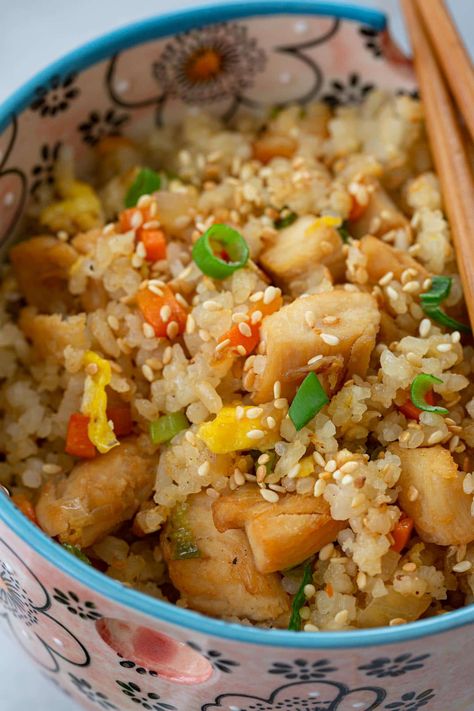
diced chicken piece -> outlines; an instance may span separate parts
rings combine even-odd
[[[293,567],[316,553],[327,544],[335,540],[339,532],[347,524],[332,520],[327,502],[322,497],[306,496],[294,494],[285,495],[276,503],[268,503],[262,497],[258,488],[252,485],[246,485],[227,495],[222,496],[214,502],[212,507],[215,526],[220,531],[241,528],[245,530],[257,569],[262,573],[269,573]]]
[[[253,157],[261,162],[265,164],[269,162],[276,157],[291,158],[295,153],[297,146],[295,139],[287,135],[268,132],[257,139],[253,145]]]
[[[244,531],[232,530],[221,533],[215,528],[211,509],[212,501],[204,492],[191,497],[187,500],[186,523],[193,540],[199,550],[199,557],[177,560],[173,559],[174,552],[169,522],[161,538],[162,548],[172,582],[179,591],[184,602],[193,609],[213,616],[246,618],[255,622],[271,621],[277,624],[286,622],[290,603],[277,574],[264,575],[257,570]]]
[[[259,260],[264,269],[273,277],[277,284],[288,291],[292,291],[292,284],[307,280],[311,281],[312,273],[316,272],[316,280],[318,284],[325,275],[320,266],[328,268],[333,280],[343,279],[345,268],[345,261],[343,253],[343,243],[339,234],[333,226],[326,225],[323,221],[311,215],[307,215],[297,219],[293,224],[278,231],[274,241],[260,256]]]
[[[413,278],[423,280],[429,276],[425,268],[408,254],[391,246],[379,239],[368,234],[359,241],[359,248],[367,260],[366,269],[369,276],[369,283],[376,284],[387,272],[392,272],[395,279],[400,280],[403,272],[407,269],[413,269],[417,274]]]
[[[399,498],[400,506],[406,514],[413,519],[417,532],[424,541],[445,546],[467,544],[474,541],[474,518],[471,514],[472,496],[463,492],[463,479],[465,474],[460,471],[450,452],[441,445],[426,448],[404,449],[397,444],[392,444],[389,449],[400,457],[402,468],[399,483],[400,489]]]
[[[69,270],[76,260],[78,255],[73,247],[50,236],[38,236],[13,246],[10,252],[10,258],[21,292],[29,304],[46,313],[65,312],[73,302],[73,297],[68,290]]]
[[[155,197],[158,205],[158,218],[163,229],[167,234],[178,237],[186,236],[186,232],[191,224],[192,217],[195,212],[197,201],[196,195],[189,189],[188,192],[174,192],[161,190],[155,193]]]
[[[315,264],[311,269],[288,282],[286,289],[294,299],[303,294],[309,294],[320,293],[324,291],[330,291],[333,285],[333,281],[331,273],[328,268],[320,264]]]
[[[335,290],[330,292],[322,293],[300,298],[264,319],[261,330],[261,337],[266,345],[266,364],[263,373],[254,379],[254,401],[259,402],[267,402],[273,398],[273,386],[276,380],[281,382],[282,397],[292,397],[296,390],[297,384],[294,380],[294,371],[307,365],[308,360],[317,355],[329,356],[342,355],[347,373],[364,376],[366,372],[380,322],[380,315],[376,300],[368,293]],[[327,335],[336,337],[335,344],[327,343]]]
[[[19,321],[20,327],[24,333],[32,342],[38,355],[45,359],[49,358],[60,363],[64,363],[64,349],[69,345],[76,349],[87,349],[90,344],[86,331],[86,318],[85,314],[74,315],[62,318],[59,314],[48,315],[38,314],[34,308],[28,307],[21,311]]]
[[[351,220],[350,227],[350,232],[353,237],[360,238],[368,234],[381,236],[392,230],[403,229],[411,236],[411,228],[408,220],[381,186],[378,182],[375,182],[367,205],[358,219]]]
[[[156,460],[142,449],[136,439],[129,438],[106,454],[76,465],[68,476],[62,476],[50,480],[43,486],[36,508],[36,513],[40,527],[52,537],[58,537],[61,542],[86,547],[93,545],[126,521],[132,518],[142,503],[148,499],[152,492],[155,479]]]

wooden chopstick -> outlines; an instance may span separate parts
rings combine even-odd
[[[451,91],[472,137],[474,141],[474,69],[470,58],[443,0],[417,0],[416,4],[430,39],[438,60],[446,77]]]
[[[461,131],[442,75],[426,35],[417,8],[415,0],[400,0],[403,10],[413,49],[415,67],[424,107],[426,125],[435,164],[442,188],[444,207],[450,222],[466,304],[468,309],[472,326],[474,326],[474,181],[464,149]]]

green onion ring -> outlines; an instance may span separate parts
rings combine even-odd
[[[224,279],[230,276],[237,270],[245,266],[249,258],[249,250],[248,245],[240,233],[229,226],[224,224],[214,224],[195,242],[192,252],[192,258],[202,272],[211,278]],[[216,254],[213,248],[213,243],[228,255],[230,261],[227,261]]]
[[[183,412],[176,412],[165,415],[150,423],[150,436],[153,444],[161,444],[169,441],[181,431],[189,427],[189,421]]]
[[[441,414],[448,414],[448,410],[443,407],[429,404],[426,400],[426,395],[432,388],[435,383],[442,384],[442,380],[430,374],[421,373],[415,377],[411,385],[410,392],[410,397],[414,406],[421,410]]]

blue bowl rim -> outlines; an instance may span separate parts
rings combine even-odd
[[[389,627],[343,632],[296,633],[292,631],[268,630],[226,622],[183,609],[126,587],[80,561],[51,539],[28,520],[6,496],[0,496],[0,520],[39,555],[64,573],[98,594],[109,598],[118,604],[138,611],[152,618],[204,634],[237,642],[282,648],[335,650],[401,643],[445,632],[474,623],[474,604],[444,615],[396,627]],[[356,21],[380,31],[386,28],[386,17],[384,13],[360,6],[308,0],[252,0],[248,2],[229,2],[190,8],[153,17],[130,24],[94,39],[65,55],[35,75],[0,106],[0,132],[7,128],[14,117],[31,103],[36,88],[48,83],[52,76],[80,71],[116,53],[141,43],[201,26],[243,18],[270,15],[323,15]]]

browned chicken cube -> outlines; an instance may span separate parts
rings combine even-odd
[[[360,250],[365,256],[367,261],[366,268],[369,278],[370,284],[376,284],[383,276],[389,272],[393,273],[395,279],[400,280],[403,272],[407,269],[412,269],[417,274],[412,278],[417,278],[423,280],[429,276],[425,268],[408,254],[391,246],[379,239],[371,235],[367,235],[360,240],[359,245]]]
[[[260,403],[270,401],[273,397],[273,388],[275,381],[280,381],[282,397],[293,397],[298,384],[294,378],[295,371],[306,366],[309,359],[316,355],[330,356],[343,355],[345,369],[350,377],[352,374],[365,375],[380,324],[380,315],[376,301],[370,294],[337,290],[301,297],[264,319],[261,330],[261,336],[266,345],[266,365],[263,373],[254,379],[254,401]]]
[[[307,215],[297,219],[292,225],[279,230],[272,244],[260,255],[259,260],[264,269],[274,278],[275,282],[285,290],[292,293],[292,283],[302,281],[310,281],[313,270],[321,275],[321,267],[325,267],[330,271],[331,279],[338,280],[343,278],[345,269],[345,261],[343,253],[343,243],[339,234],[333,226],[326,225],[319,219],[311,215]]]
[[[155,479],[156,460],[140,447],[137,440],[129,438],[107,453],[76,465],[68,476],[60,476],[47,482],[43,487],[36,508],[37,519],[42,529],[52,537],[58,537],[61,542],[86,547],[93,545],[124,522],[132,518],[142,503],[148,499],[152,492]]]
[[[277,574],[264,575],[257,570],[245,533],[239,530],[231,530],[221,533],[214,525],[211,507],[213,502],[204,492],[189,498],[186,503],[186,525],[188,532],[199,552],[199,557],[176,559],[170,522],[162,534],[161,542],[170,577],[185,603],[193,609],[213,616],[246,618],[255,622],[271,622],[286,625],[289,609],[289,601]]]
[[[381,236],[392,230],[403,229],[410,235],[411,231],[409,221],[399,209],[390,197],[377,181],[375,181],[367,206],[363,211],[360,217],[355,220],[351,220],[350,227],[350,232],[353,237],[360,238],[368,234],[372,234],[377,236]]]
[[[277,503],[266,502],[261,496],[258,487],[251,485],[246,485],[229,494],[219,497],[212,506],[215,526],[220,532],[242,527],[247,535],[257,569],[264,574],[284,570],[295,566],[316,553],[327,544],[335,540],[339,532],[346,524],[340,521],[334,521],[331,517],[328,504],[322,497],[306,496],[291,494],[281,497]]]
[[[418,533],[424,541],[444,546],[467,544],[474,541],[474,518],[471,513],[472,496],[464,492],[463,485],[464,473],[460,471],[450,452],[441,445],[411,449],[405,449],[396,444],[392,444],[389,449],[401,458],[401,468],[399,502],[403,511],[413,519]]]
[[[69,345],[76,349],[87,349],[90,345],[86,330],[86,314],[73,315],[62,318],[59,314],[48,315],[38,314],[34,308],[27,307],[21,311],[19,321],[20,327],[29,340],[31,340],[39,356],[43,358],[49,358],[60,363],[64,363],[64,349]]]
[[[75,249],[69,245],[49,236],[38,236],[18,244],[11,249],[10,256],[14,273],[17,279],[21,292],[31,306],[36,306],[41,312],[52,313],[57,312],[64,313],[73,302],[73,297],[68,290],[68,281],[70,269],[76,260],[78,255]]]

